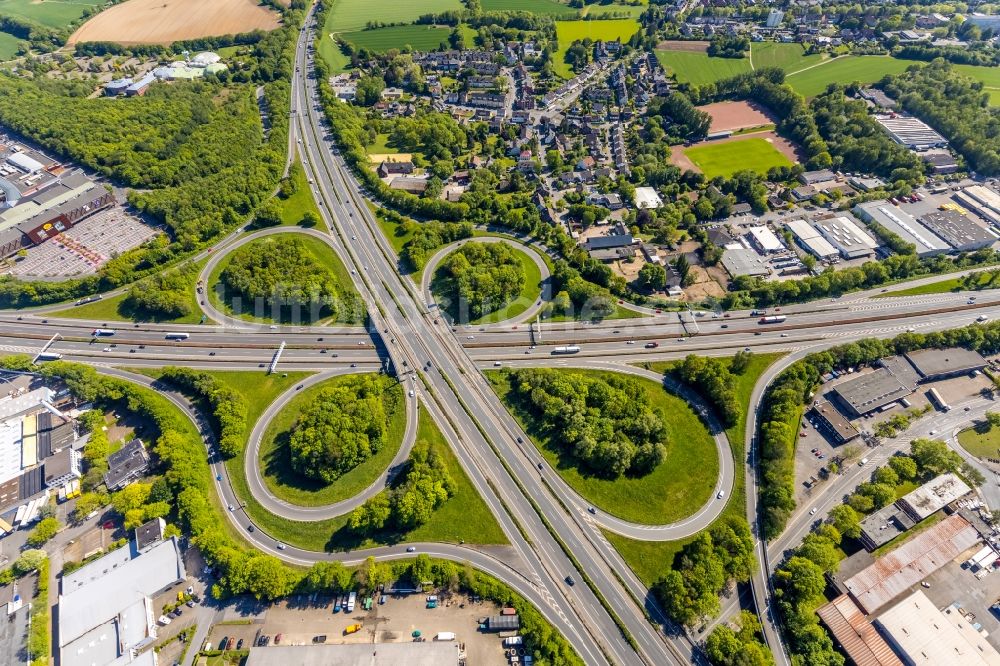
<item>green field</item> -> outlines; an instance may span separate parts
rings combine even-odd
[[[875,295],[874,298],[888,298],[904,296],[936,294],[941,293],[947,293],[960,291],[962,282],[960,278],[953,278],[896,291],[892,291]]]
[[[532,258],[526,253],[532,250],[523,250],[515,249],[515,255],[519,259],[524,277],[524,285],[519,296],[501,309],[489,313],[478,319],[467,322],[471,324],[480,324],[493,323],[513,318],[524,312],[540,297],[541,289],[541,274],[539,268]],[[442,309],[450,313],[454,322],[457,314],[450,306],[453,294],[445,293],[444,265],[450,253],[442,261],[438,268],[432,281],[432,293]]]
[[[952,66],[958,71],[983,83],[986,91],[989,94],[991,106],[1000,106],[1000,67],[989,67],[957,64]]]
[[[22,45],[27,45],[27,42],[21,40],[14,36],[4,32],[0,32],[0,60],[7,60],[12,58],[17,55]]]
[[[405,25],[343,33],[341,38],[359,48],[365,48],[378,53],[384,53],[391,49],[399,49],[405,46],[410,46],[413,50],[428,51],[436,50],[443,44],[447,45],[450,29],[446,27],[419,25]]]
[[[628,377],[640,384],[647,391],[651,407],[660,415],[667,427],[668,437],[666,459],[651,472],[639,478],[625,476],[611,480],[585,473],[555,442],[538,435],[530,414],[508,401],[509,383],[507,371],[489,371],[487,376],[498,396],[512,412],[546,460],[560,475],[564,481],[590,503],[609,514],[631,521],[647,524],[665,524],[680,520],[694,513],[711,497],[718,477],[719,463],[713,439],[699,417],[684,400],[668,392],[658,383],[641,377]],[[573,369],[562,372],[581,373],[596,377],[615,376],[607,371]]]
[[[960,432],[958,436],[958,442],[969,453],[980,458],[1000,458],[1000,428],[990,427],[988,423],[984,422]]]
[[[604,4],[590,4],[585,6],[580,14],[591,19],[607,17],[618,17],[625,16],[637,18],[648,8],[648,5]]]
[[[339,255],[320,239],[302,234],[297,234],[293,237],[302,241],[308,251],[319,264],[326,267],[333,280],[344,290],[342,294],[355,293],[351,278]],[[207,279],[206,291],[211,301],[218,309],[232,316],[236,316],[247,321],[262,321],[269,322],[273,321],[271,317],[265,316],[256,317],[252,314],[243,312],[238,315],[233,313],[231,303],[223,302],[220,298],[216,287],[220,281],[220,275],[228,265],[232,254],[218,263]],[[257,243],[284,237],[284,233],[263,237],[250,242]],[[321,324],[325,321],[318,321],[313,324]]]
[[[461,0],[422,0],[411,2],[401,2],[397,0],[336,0],[324,26],[324,33],[335,33],[354,32],[364,29],[369,22],[375,21],[385,23],[411,23],[423,15],[462,10],[464,7]]]
[[[524,11],[541,15],[564,16],[571,16],[577,13],[577,10],[554,0],[481,0],[480,5],[484,11]]]
[[[312,386],[296,395],[270,423],[262,437],[258,465],[269,490],[277,497],[291,504],[306,506],[321,506],[351,498],[370,486],[389,465],[401,446],[406,426],[406,414],[401,385],[386,379],[387,385],[382,401],[389,419],[388,435],[384,446],[374,455],[329,484],[301,476],[292,467],[288,444],[288,438],[302,411],[326,388],[350,383],[354,376],[342,376],[333,378]]]
[[[648,586],[659,580],[672,565],[675,556],[685,544],[689,543],[693,538],[664,542],[646,542],[634,540],[605,531],[607,537],[640,579]],[[753,388],[761,374],[772,364],[784,355],[780,353],[754,354],[745,372],[737,376],[736,397],[741,408],[739,421],[726,431],[735,461],[743,461],[745,456],[744,437],[748,409]],[[745,520],[744,475],[737,472],[733,489],[724,511],[713,525],[728,520]],[[636,364],[658,372],[666,372],[676,365],[676,361]]]
[[[806,55],[804,47],[800,44],[796,43],[766,42],[753,42],[751,46],[750,58],[755,69],[759,69],[767,67],[777,67],[787,72],[801,69],[818,63],[826,57],[824,54],[818,54]]]
[[[864,83],[873,83],[890,74],[898,74],[917,61],[897,59],[886,56],[869,56],[846,56],[825,61],[815,67],[790,73],[785,80],[795,90],[806,97],[813,97],[823,92],[831,82],[847,84],[857,81]]]
[[[347,515],[327,520],[303,522],[289,520],[271,514],[250,496],[244,473],[242,458],[229,459],[226,464],[236,494],[244,501],[246,514],[268,535],[297,547],[320,552],[352,550],[404,542],[438,541],[456,543],[462,541],[480,544],[504,544],[508,542],[499,525],[469,479],[435,423],[425,410],[421,410],[418,422],[417,440],[428,442],[436,453],[442,457],[455,484],[455,494],[435,511],[428,522],[407,533],[385,533],[369,539],[359,539],[346,528]]]
[[[721,143],[710,143],[687,148],[683,152],[704,174],[708,180],[720,175],[728,177],[737,171],[749,169],[765,175],[772,166],[791,166],[792,162],[767,141],[761,138],[748,138]]]
[[[572,78],[573,73],[570,67],[564,60],[565,55],[572,42],[585,39],[611,41],[618,39],[623,43],[628,41],[639,29],[638,21],[634,19],[619,19],[615,20],[569,21],[564,20],[556,21],[556,27],[558,50],[553,56],[553,69],[556,74],[565,78]]]
[[[277,198],[281,209],[282,225],[287,226],[304,225],[303,219],[306,212],[313,212],[321,221],[318,227],[321,231],[325,231],[326,227],[310,188],[307,177],[298,159],[296,163],[300,168],[291,170],[291,178],[295,185],[295,192],[286,199]]]
[[[351,58],[342,51],[339,43],[326,31],[318,40],[316,48],[318,55],[327,65],[331,74],[336,74],[341,73],[347,70],[351,63]]]
[[[693,85],[703,85],[751,71],[750,62],[747,58],[739,59],[731,58],[711,57],[704,53],[665,50],[656,49],[654,53],[668,75],[673,75],[679,83],[685,83]]]
[[[103,0],[27,0],[0,0],[0,15],[24,19],[50,28],[61,29],[80,19],[84,11],[91,7],[101,7],[107,3]]]

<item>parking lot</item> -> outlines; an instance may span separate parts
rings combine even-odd
[[[437,608],[426,609],[426,597],[422,594],[388,596],[384,604],[374,603],[370,611],[364,611],[360,596],[353,613],[332,612],[333,597],[321,595],[311,596],[300,595],[273,604],[260,616],[230,623],[219,623],[212,628],[207,641],[215,650],[232,638],[234,647],[241,639],[245,650],[263,636],[268,636],[272,645],[280,634],[279,645],[307,645],[317,642],[332,644],[406,642],[415,640],[414,633],[419,631],[419,639],[431,640],[440,632],[455,632],[457,641],[465,645],[469,664],[501,666],[507,662],[498,634],[478,632],[478,619],[501,612],[497,605],[487,602],[474,602],[464,594],[443,596]],[[362,630],[345,635],[346,627],[358,623],[362,625]]]

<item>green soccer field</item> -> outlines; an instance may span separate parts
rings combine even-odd
[[[764,138],[751,138],[742,140],[706,144],[685,149],[684,153],[704,174],[709,179],[719,176],[729,177],[735,172],[748,169],[765,175],[772,166],[791,166],[793,163]]]
[[[705,53],[656,49],[655,53],[657,58],[668,74],[674,75],[678,83],[686,83],[700,86],[745,73],[750,72],[750,61],[746,58],[737,59],[733,58],[710,57]]]

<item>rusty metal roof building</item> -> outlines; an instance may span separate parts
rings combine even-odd
[[[857,666],[902,666],[902,662],[865,616],[855,602],[846,593],[817,609],[817,614],[830,631],[843,650]]]
[[[863,570],[845,581],[845,587],[864,612],[869,615],[979,542],[980,538],[976,529],[960,515],[953,515],[902,545]]]

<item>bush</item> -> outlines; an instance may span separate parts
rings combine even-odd
[[[243,450],[243,441],[247,425],[247,409],[244,399],[240,394],[219,381],[210,374],[180,367],[168,366],[163,369],[161,380],[174,384],[184,392],[206,401],[211,410],[219,435],[219,448],[225,456],[236,456]]]

